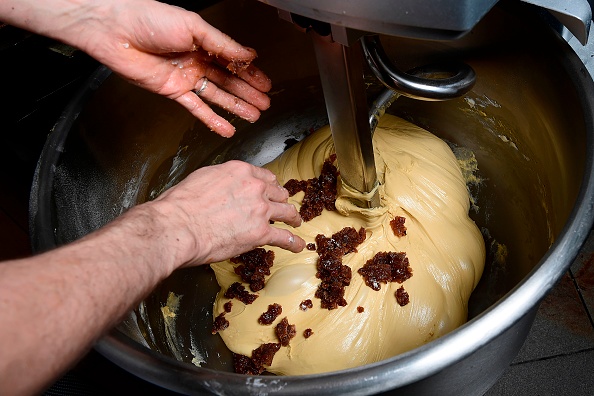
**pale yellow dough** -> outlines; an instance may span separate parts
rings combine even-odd
[[[273,247],[265,247],[275,252],[275,261],[265,287],[252,305],[245,305],[234,298],[232,311],[225,316],[231,325],[219,333],[231,351],[248,356],[261,344],[278,342],[273,327],[286,316],[290,324],[296,324],[297,334],[288,347],[281,347],[267,371],[284,375],[301,375],[345,369],[383,360],[422,345],[451,331],[467,320],[467,302],[483,271],[485,256],[483,237],[475,224],[468,216],[469,196],[455,156],[444,142],[428,132],[395,116],[383,115],[373,138],[382,207],[368,210],[355,207],[343,195],[336,200],[337,212],[324,211],[322,215],[292,230],[310,243],[319,233],[329,237],[345,227],[366,228],[368,237],[358,248],[358,252],[346,255],[342,263],[352,268],[352,280],[344,295],[348,305],[331,311],[320,308],[320,301],[314,295],[320,282],[316,277],[317,252],[305,250],[297,254]],[[266,167],[276,174],[281,184],[291,179],[306,180],[320,175],[322,163],[334,152],[329,128],[325,127],[285,152]],[[381,291],[373,291],[356,271],[377,253],[383,251],[406,252],[414,276],[402,283],[381,284]],[[222,296],[231,284],[242,280],[234,272],[235,264],[224,262],[211,265],[222,288],[214,304],[215,317],[224,311],[223,304],[230,301]],[[273,302],[282,305],[282,313],[271,326],[260,325],[257,319]],[[407,235],[400,238],[395,236],[389,224],[396,215],[406,218]],[[394,293],[402,285],[410,296],[410,303],[404,307],[398,306]],[[300,302],[311,298],[314,307],[306,311],[299,310]],[[289,201],[299,207],[305,193],[300,192]],[[310,327],[314,334],[306,339],[302,332]],[[359,313],[357,307],[363,307],[365,312]]]

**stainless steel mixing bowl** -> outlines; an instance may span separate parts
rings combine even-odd
[[[177,271],[157,288],[125,321],[97,344],[96,349],[112,361],[140,377],[170,389],[189,394],[214,393],[230,395],[281,393],[288,394],[368,394],[393,391],[400,395],[467,395],[484,393],[503,372],[519,350],[529,330],[538,304],[569,266],[592,226],[593,174],[592,154],[594,83],[574,52],[529,7],[512,1],[499,3],[471,33],[457,42],[425,42],[384,37],[384,45],[402,69],[449,58],[467,62],[477,71],[477,85],[465,97],[446,102],[416,102],[402,97],[387,110],[416,123],[449,142],[459,154],[475,154],[480,182],[469,185],[475,204],[471,214],[484,233],[488,254],[484,275],[470,302],[469,323],[443,337],[402,355],[351,370],[316,375],[288,377],[266,376],[250,377],[231,373],[230,354],[218,336],[211,335],[211,306],[218,287],[208,266]],[[174,102],[138,89],[101,68],[69,106],[48,139],[39,163],[31,197],[31,234],[38,252],[75,240],[111,220],[131,206],[151,199],[198,167],[235,158],[261,165],[278,156],[288,145],[328,122],[309,37],[277,17],[274,9],[254,1],[227,0],[204,11],[203,16],[226,33],[259,50],[258,65],[273,78],[272,106],[255,125],[234,119],[238,135],[228,140],[214,135]],[[175,326],[165,324],[161,310],[170,292],[182,296]],[[198,353],[207,361],[200,368],[191,363]],[[369,97],[370,101],[380,88],[370,80]]]

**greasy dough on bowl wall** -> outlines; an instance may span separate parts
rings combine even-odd
[[[383,115],[373,137],[381,207],[364,210],[352,204],[338,177],[335,208],[324,208],[319,215],[301,214],[311,218],[293,231],[308,243],[308,248],[298,254],[267,246],[225,262],[211,264],[221,289],[215,302],[213,334],[218,333],[233,353],[236,372],[258,374],[265,371],[281,375],[301,375],[346,369],[385,359],[422,345],[455,329],[467,320],[467,302],[482,273],[485,259],[485,248],[481,232],[469,217],[469,195],[455,156],[443,141],[426,131],[395,116]],[[266,167],[276,174],[280,182],[295,193],[288,201],[303,210],[305,192],[331,179],[335,156],[329,127],[324,127],[288,150]],[[277,227],[289,227],[276,222]]]

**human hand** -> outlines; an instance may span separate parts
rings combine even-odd
[[[80,27],[74,44],[125,78],[142,87],[177,101],[211,129],[222,136],[231,137],[236,129],[224,118],[216,114],[205,102],[214,104],[250,122],[254,122],[259,118],[261,110],[266,110],[270,104],[269,97],[264,93],[271,89],[271,82],[265,74],[250,63],[257,57],[254,50],[243,46],[207,23],[195,13],[151,0],[108,0],[88,8],[79,19]]]
[[[157,211],[165,215],[170,229],[179,236],[182,248],[180,261],[188,265],[221,261],[264,245],[277,246],[295,252],[303,251],[306,241],[287,230],[270,225],[270,221],[280,221],[295,227],[301,225],[301,218],[295,207],[287,202],[289,195],[286,189],[280,186],[273,172],[239,161],[230,161],[223,164],[198,169],[177,185],[166,191],[151,203]]]

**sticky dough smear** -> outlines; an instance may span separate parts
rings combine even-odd
[[[446,143],[424,130],[395,116],[383,115],[373,139],[381,202],[380,208],[363,209],[351,204],[338,181],[337,211],[323,211],[321,215],[291,230],[312,244],[318,234],[329,237],[346,227],[365,228],[367,237],[357,248],[357,252],[345,254],[342,264],[351,267],[352,278],[343,295],[348,305],[331,310],[321,308],[320,299],[314,297],[321,280],[316,277],[316,267],[319,257],[316,251],[305,250],[297,254],[274,247],[263,247],[274,252],[274,262],[264,288],[252,293],[244,282],[247,291],[259,296],[249,305],[223,297],[231,284],[242,281],[233,269],[238,265],[229,261],[211,264],[221,289],[214,304],[214,318],[224,313],[229,326],[218,333],[233,353],[250,357],[255,349],[266,343],[279,343],[274,327],[285,317],[295,328],[296,334],[287,346],[280,347],[266,371],[281,375],[301,375],[346,369],[385,359],[420,346],[453,330],[466,321],[468,300],[482,273],[485,259],[485,249],[482,235],[473,221],[468,217],[469,195],[455,157]],[[324,127],[288,150],[266,167],[275,173],[282,185],[291,179],[308,180],[319,176],[323,163],[334,151],[329,127]],[[412,276],[403,282],[381,283],[379,292],[367,286],[358,270],[379,252],[405,252],[412,270]],[[260,324],[257,319],[273,304],[281,305],[282,312],[271,325]],[[397,237],[389,223],[398,216],[405,219],[406,235]],[[409,294],[409,303],[401,307],[394,294],[402,287]],[[299,192],[288,201],[299,209],[305,193]],[[305,310],[299,305],[310,299],[313,306]],[[289,227],[276,222],[276,227]]]

